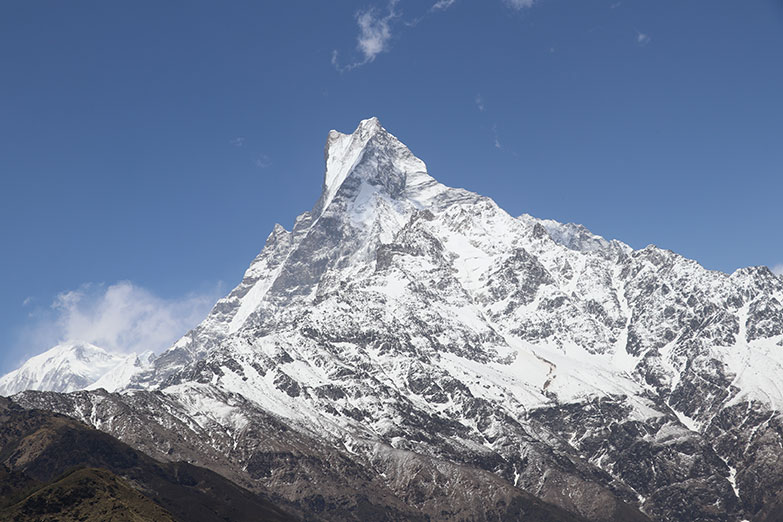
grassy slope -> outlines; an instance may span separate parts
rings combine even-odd
[[[107,470],[87,468],[77,470],[48,485],[43,486],[15,504],[0,510],[0,519],[11,521],[67,522],[74,521],[93,522],[174,522],[175,518],[160,506],[132,487],[126,482]]]

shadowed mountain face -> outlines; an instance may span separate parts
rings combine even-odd
[[[2,398],[0,402],[0,486],[0,519],[5,520],[143,520],[213,521],[226,520],[295,520],[262,497],[244,490],[214,472],[182,462],[160,463],[108,435],[67,417],[37,410],[26,410]]]
[[[270,494],[307,517],[326,519],[518,519],[533,509],[541,520],[566,516],[595,521],[734,521],[775,512],[783,485],[782,437],[783,375],[783,280],[761,266],[728,274],[704,270],[699,264],[653,246],[640,250],[596,236],[581,226],[509,215],[488,198],[442,185],[427,174],[426,165],[372,118],[348,135],[332,131],[326,140],[324,190],[312,210],[299,216],[290,232],[278,224],[234,291],[219,301],[206,319],[155,361],[132,375],[130,385],[120,392],[22,393],[13,398],[21,405],[58,411],[92,424],[156,458],[189,461],[214,469],[242,486]]]

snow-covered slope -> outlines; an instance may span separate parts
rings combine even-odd
[[[371,473],[363,479],[388,507],[399,501],[433,518],[486,518],[484,497],[509,505],[513,491],[523,490],[589,520],[643,520],[640,509],[656,520],[739,520],[761,512],[783,486],[783,463],[773,458],[783,440],[780,412],[783,402],[783,280],[762,266],[729,274],[709,270],[672,252],[652,246],[639,250],[594,234],[579,225],[509,215],[489,198],[440,184],[428,174],[425,164],[374,119],[363,121],[353,134],[328,133],[323,191],[312,210],[299,216],[290,231],[277,224],[237,288],[218,302],[208,317],[145,370],[134,375],[126,391],[110,398],[97,393],[68,396],[25,394],[19,401],[64,412],[90,422],[162,458],[194,457],[295,502],[310,502],[315,478],[335,481],[335,462],[350,462]],[[284,439],[292,434],[309,441],[293,448]],[[467,493],[456,512],[453,495]],[[276,471],[297,462],[290,476]],[[275,430],[288,434],[279,440],[268,434]],[[160,437],[170,432],[177,442]]]
[[[68,392],[76,390],[102,388],[112,391],[126,387],[135,373],[140,371],[150,364],[152,353],[138,357],[136,355],[114,354],[89,343],[71,341],[59,344],[49,350],[26,361],[20,368],[0,377],[0,395],[7,396],[26,390]]]

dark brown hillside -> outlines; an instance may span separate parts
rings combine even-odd
[[[77,470],[52,483],[38,489],[15,504],[0,510],[0,518],[7,521],[68,522],[72,521],[91,522],[174,522],[175,518],[160,506],[142,494],[126,482],[107,470],[88,468]]]
[[[26,410],[0,397],[0,484],[0,505],[16,517],[24,515],[24,509],[40,509],[44,512],[30,516],[29,520],[56,520],[66,520],[77,511],[88,520],[126,503],[138,510],[140,518],[105,518],[101,520],[146,520],[144,513],[170,513],[174,520],[201,522],[226,521],[287,521],[293,519],[262,496],[247,491],[214,472],[184,462],[160,463],[108,435],[67,417],[39,410]],[[65,511],[58,513],[55,508],[59,505]]]

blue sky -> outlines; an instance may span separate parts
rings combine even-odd
[[[360,119],[374,115],[423,159],[436,179],[490,196],[511,213],[583,223],[595,232],[640,247],[653,243],[696,259],[706,267],[730,272],[743,265],[783,265],[781,224],[783,180],[783,1],[519,0],[375,0],[328,2],[181,1],[163,2],[31,2],[13,0],[0,5],[0,372],[65,336],[81,336],[119,348],[159,348],[190,325],[237,282],[277,221],[289,229],[296,215],[310,208],[319,195],[323,170],[322,150],[328,130],[352,131]]]

